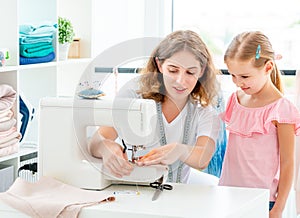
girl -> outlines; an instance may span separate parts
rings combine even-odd
[[[158,122],[161,128],[158,137],[160,140],[153,141],[153,149],[135,164],[139,166],[157,164],[162,164],[169,165],[169,169],[168,182],[186,182],[188,178],[190,167],[201,169],[205,168],[208,164],[215,150],[215,146],[218,135],[220,122],[216,112],[211,106],[218,92],[218,86],[216,78],[217,72],[213,64],[211,56],[206,46],[198,35],[194,32],[188,31],[176,31],[167,36],[154,50],[145,68],[140,76],[133,80],[124,88],[119,91],[118,97],[127,97],[152,99],[157,102],[157,110],[159,114]],[[114,128],[108,127],[101,127],[94,135],[90,143],[89,149],[92,155],[96,157],[103,158],[103,164],[114,175],[120,177],[130,174],[133,169],[133,165],[129,163],[126,154],[122,154],[122,147],[114,141],[118,135]]]
[[[300,134],[300,117],[299,113],[295,107],[290,101],[283,97],[282,88],[279,71],[274,60],[274,52],[268,38],[262,33],[257,31],[241,33],[235,37],[229,46],[224,56],[224,60],[233,81],[240,90],[232,94],[228,101],[226,110],[222,117],[226,124],[229,136],[219,185],[262,188],[270,189],[270,217],[275,218],[281,217],[292,184],[294,168],[294,146],[295,134]]]

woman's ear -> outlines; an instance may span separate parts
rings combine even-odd
[[[162,67],[158,57],[155,57],[155,62],[157,67],[160,73],[161,71],[162,73]]]

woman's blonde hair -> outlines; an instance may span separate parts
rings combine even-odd
[[[158,46],[154,50],[145,68],[140,72],[144,75],[141,76],[139,93],[141,94],[143,98],[152,99],[158,102],[163,102],[165,98],[165,90],[162,73],[160,73],[156,64],[156,58],[161,64],[176,53],[182,51],[187,51],[192,53],[199,62],[200,66],[203,71],[203,75],[198,80],[196,85],[191,93],[191,97],[195,102],[199,102],[202,106],[206,106],[214,102],[218,93],[219,85],[216,76],[219,72],[214,66],[211,55],[207,47],[198,34],[189,30],[181,31],[183,30],[173,32],[160,42]]]
[[[259,68],[263,67],[267,61],[272,60],[273,62],[275,59],[275,54],[271,44],[267,36],[262,33],[263,32],[257,31],[247,31],[249,32],[244,32],[237,35],[232,41],[225,52],[224,59],[225,64],[229,60],[235,59],[241,61],[252,61],[254,67]],[[281,80],[281,74],[275,62],[274,62],[274,66],[272,71],[270,75],[272,82],[277,88],[281,92],[283,92],[283,88]]]

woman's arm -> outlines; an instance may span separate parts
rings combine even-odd
[[[115,129],[111,127],[100,127],[95,133],[92,138],[88,145],[88,149],[92,156],[103,159],[103,164],[114,176],[119,177],[123,176],[128,175],[132,172],[133,168],[132,164],[129,163],[126,153],[123,153],[122,147],[118,143],[114,142],[117,137],[117,133]]]
[[[168,165],[173,163],[178,159],[190,166],[197,169],[203,169],[207,167],[215,150],[215,142],[210,138],[206,136],[201,136],[197,138],[196,146],[194,146],[176,143],[171,143],[164,146],[158,147],[152,150],[138,161],[138,165],[146,165],[161,164]]]
[[[283,211],[292,185],[294,170],[294,146],[295,142],[294,129],[294,125],[288,124],[278,123],[277,126],[279,144],[280,158],[280,173],[278,189],[278,195],[274,206],[270,213],[270,217],[274,216],[275,217],[280,217]]]

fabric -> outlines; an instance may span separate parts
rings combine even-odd
[[[43,57],[28,58],[20,56],[20,65],[32,64],[43,63],[50,62],[55,59],[55,54],[56,53],[52,52],[51,53]]]
[[[13,119],[13,115],[14,115],[13,111],[11,109],[9,110],[4,112],[0,112],[0,123],[8,121],[12,119]]]
[[[202,171],[215,176],[219,178],[221,174],[223,162],[225,154],[227,143],[227,135],[226,131],[225,124],[222,120],[220,126],[220,130],[218,138],[217,137],[216,148],[215,152],[213,155],[207,168],[203,170]],[[216,107],[215,107],[218,114],[223,113],[225,109],[225,102],[222,94],[221,93],[218,97],[218,103]]]
[[[2,144],[3,143],[10,141],[12,139],[16,138],[20,139],[20,135],[21,136],[19,132],[16,131],[16,127],[13,127],[12,130],[7,132],[9,134],[4,136],[6,137],[1,137],[0,135],[0,147],[3,147],[1,146]]]
[[[30,58],[35,57],[43,57],[51,53],[52,52],[54,52],[54,48],[52,44],[53,43],[46,43],[43,45],[38,45],[34,46],[34,44],[31,44],[31,46],[21,45],[20,46],[20,54],[21,56]],[[39,44],[43,44],[41,43],[36,43]]]
[[[200,106],[198,107],[189,101],[190,106],[192,115],[192,121],[190,125],[190,137],[187,144],[193,146],[196,142],[196,138],[199,136],[207,136],[211,138],[216,142],[219,134],[219,128],[220,120],[215,109],[209,106],[204,108]],[[182,137],[182,133],[184,128],[185,118],[185,114],[186,112],[184,108],[175,120],[168,124],[164,120],[164,126],[169,125],[176,125],[171,129],[165,129],[165,133],[167,137],[167,142],[170,143],[169,139],[170,140],[180,140]],[[122,87],[117,94],[115,98],[140,98],[142,97],[138,94],[136,92],[139,87],[138,83],[139,81],[139,77],[135,77]],[[184,184],[188,181],[188,177],[190,172],[190,167],[184,163],[182,171],[181,180]],[[151,144],[144,152],[146,153],[155,147],[161,146],[159,140],[155,138]],[[176,180],[177,176],[178,161],[172,165],[172,169],[174,169],[173,176],[173,182]],[[177,137],[175,138],[171,137]]]
[[[13,104],[15,103],[16,97],[16,92],[13,88],[13,87],[7,84],[0,84],[0,112],[4,112],[12,108]]]
[[[45,22],[44,24],[37,26],[32,25],[28,24],[25,24],[19,25],[19,32],[20,34],[31,35],[36,35],[41,36],[48,35],[52,35],[52,33],[56,31],[56,25],[55,25],[48,23]]]
[[[6,156],[12,154],[17,153],[19,150],[19,143],[15,143],[17,144],[12,144],[8,146],[1,148],[0,149],[0,157]]]
[[[14,118],[11,119],[6,121],[0,122],[0,132],[9,130],[10,129],[16,124],[16,119]]]
[[[227,129],[229,133],[227,148],[223,164],[223,168],[219,185],[231,186],[248,187],[265,188],[270,190],[270,201],[275,201],[279,177],[279,148],[276,128],[271,121],[277,121],[283,123],[295,124],[295,134],[300,135],[300,115],[296,107],[290,101],[285,98],[281,98],[274,102],[263,107],[253,108],[248,108],[243,106],[238,103],[237,94],[233,93],[227,103],[226,112],[222,114],[222,118],[227,125]]]
[[[65,184],[59,181],[49,177],[41,177],[37,182],[33,183],[28,182],[20,178],[17,178],[11,187],[6,192],[0,193],[0,200],[12,207],[28,215],[33,218],[52,218],[59,217],[72,218],[78,217],[81,208],[115,200],[115,198],[110,192],[102,191],[95,191],[85,190]]]

